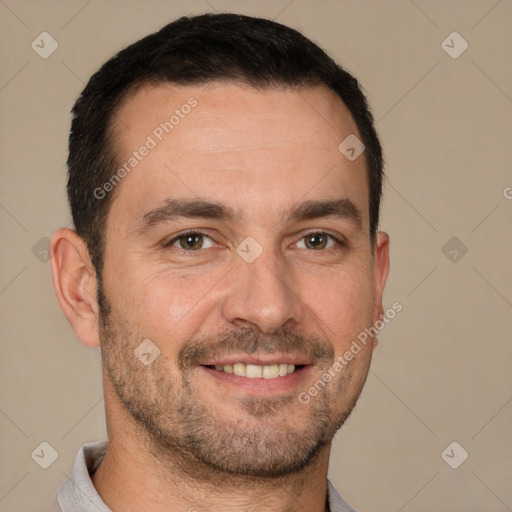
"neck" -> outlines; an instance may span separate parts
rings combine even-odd
[[[104,460],[92,478],[94,485],[102,499],[113,512],[127,512],[145,510],[156,512],[196,512],[202,510],[220,510],[227,512],[244,510],[286,512],[326,512],[327,475],[330,447],[326,445],[303,471],[297,473],[276,478],[255,478],[250,476],[225,474],[198,461],[185,460],[183,454],[154,452],[145,440],[126,427],[117,429],[109,422],[109,446]]]
[[[151,463],[152,457],[141,451],[140,443],[117,443],[111,439],[105,459],[93,477],[93,482],[102,499],[113,512],[122,511],[126,512],[145,510],[172,512],[178,511],[221,510],[227,512],[245,510],[257,511],[296,512],[307,510],[313,512],[326,512],[326,486],[328,459],[328,453],[323,453],[315,463],[301,473],[264,481],[258,481],[253,478],[214,474],[211,483],[200,480],[195,480],[190,472],[184,473],[177,464],[173,472],[164,471],[163,467]],[[223,478],[222,485],[217,484]]]

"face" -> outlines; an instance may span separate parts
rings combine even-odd
[[[154,450],[180,457],[189,464],[204,465],[229,474],[274,477],[300,471],[328,446],[357,401],[368,372],[373,346],[369,343],[307,401],[298,399],[327,373],[362,331],[374,323],[380,313],[387,247],[379,241],[375,250],[369,242],[368,187],[364,155],[350,162],[337,148],[348,135],[359,133],[347,109],[334,93],[321,86],[295,91],[255,90],[231,84],[179,88],[168,84],[141,88],[121,106],[113,132],[120,166],[134,158],[117,188],[107,222],[102,291],[108,310],[104,311],[100,330],[103,362],[108,386],[115,391],[117,403],[132,419]]]

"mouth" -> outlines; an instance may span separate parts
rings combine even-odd
[[[218,385],[225,386],[231,391],[241,392],[245,395],[258,396],[280,395],[286,393],[290,393],[299,386],[304,387],[305,380],[315,366],[308,359],[288,356],[265,356],[240,356],[222,360],[208,361],[199,365],[199,369],[214,379]]]
[[[273,379],[281,377],[285,377],[304,367],[306,365],[299,365],[284,363],[280,363],[269,365],[258,365],[239,362],[239,363],[220,365],[201,365],[220,372],[224,372],[228,374],[233,374],[237,376],[253,379],[261,378],[266,379]]]

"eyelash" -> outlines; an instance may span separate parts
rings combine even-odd
[[[331,247],[322,251],[317,252],[322,252],[331,249],[341,249],[346,247],[346,243],[344,239],[341,239],[327,232],[323,231],[312,231],[308,231],[302,232],[301,231],[299,241],[304,239],[305,237],[313,235],[323,235],[334,241],[337,247]],[[314,250],[310,252],[315,252]]]
[[[164,244],[165,249],[166,248],[170,247],[175,243],[182,237],[188,235],[201,235],[205,237],[209,238],[213,240],[212,237],[205,233],[201,231],[197,230],[188,230],[180,233],[172,239]],[[194,252],[192,251],[186,251],[189,252]]]
[[[300,235],[299,241],[303,240],[305,237],[313,235],[324,235],[335,242],[339,249],[346,247],[346,241],[324,231],[305,231],[298,234]],[[175,243],[182,237],[188,235],[201,235],[210,239],[213,241],[212,237],[206,233],[198,230],[188,230],[180,233],[172,239],[164,244],[164,248],[169,248]],[[176,247],[176,249],[181,250],[185,252],[197,252],[201,251],[201,249],[197,251],[187,250]],[[336,247],[331,247],[322,251],[333,249]],[[312,253],[316,251],[311,250]]]

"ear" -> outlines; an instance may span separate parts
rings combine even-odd
[[[50,246],[50,258],[53,283],[59,304],[64,314],[82,343],[90,347],[95,347],[99,346],[97,291],[96,275],[84,240],[71,229],[64,228],[59,230],[53,235]]]
[[[375,244],[374,253],[374,283],[375,295],[373,317],[373,325],[375,326],[376,322],[381,319],[384,314],[382,302],[384,289],[388,275],[390,263],[389,260],[389,237],[387,233],[383,232],[378,232]]]

